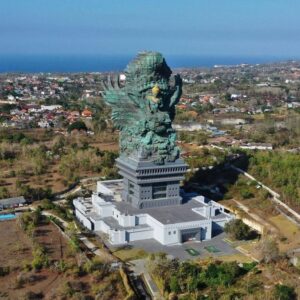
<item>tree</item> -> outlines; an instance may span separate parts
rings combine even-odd
[[[77,121],[68,126],[68,132],[70,132],[74,130],[78,130],[78,131],[82,130],[86,131],[88,130],[85,124],[82,120],[78,120],[80,121]]]
[[[232,101],[231,94],[227,92],[224,96],[225,101]]]
[[[244,223],[243,222],[241,219],[234,219],[225,224],[224,230],[231,238],[239,240],[244,240],[249,238],[251,233],[251,230],[249,226]]]

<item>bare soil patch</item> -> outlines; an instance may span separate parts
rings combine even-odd
[[[53,223],[46,223],[37,227],[34,240],[26,235],[17,223],[17,220],[0,222],[0,235],[2,239],[0,246],[1,255],[0,258],[0,267],[10,267],[10,274],[0,277],[0,299],[23,299],[30,291],[42,297],[36,299],[78,299],[84,296],[91,296],[93,300],[96,293],[103,293],[103,299],[125,299],[126,293],[118,272],[116,271],[100,279],[93,273],[79,275],[76,271],[78,264],[84,258],[83,253],[71,254],[68,241]],[[48,268],[44,268],[38,271],[25,269],[25,264],[30,265],[33,259],[32,251],[34,248],[34,242],[46,248],[46,252],[51,263]],[[68,266],[66,271],[62,271],[55,267],[59,261],[63,261]],[[18,285],[18,279],[22,278],[24,282]]]

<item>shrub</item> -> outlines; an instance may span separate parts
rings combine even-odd
[[[36,270],[39,270],[44,267],[48,267],[49,265],[49,258],[44,247],[38,245],[34,247],[33,254],[32,268]]]
[[[5,276],[9,274],[10,272],[10,268],[8,267],[0,267],[0,276]]]
[[[176,276],[172,276],[170,280],[170,288],[171,292],[175,292],[173,293],[177,294],[181,291],[180,286],[178,282],[178,280]]]
[[[241,195],[243,199],[249,199],[254,197],[254,194],[250,191],[247,189],[242,189],[240,192]]]
[[[225,224],[224,230],[231,238],[239,240],[242,240],[250,238],[251,234],[251,230],[249,226],[243,223],[244,222],[240,219],[234,219]]]
[[[88,130],[84,122],[80,120],[78,121],[77,121],[68,126],[68,132],[70,132],[74,130],[78,130],[78,131],[82,130],[86,131]]]
[[[267,237],[264,237],[260,242],[257,247],[257,249],[261,258],[261,260],[265,261],[267,263],[274,261],[279,258],[279,251],[277,243],[271,238]]]
[[[293,287],[290,287],[285,285],[277,284],[274,289],[273,294],[274,298],[277,300],[291,300],[296,299],[296,297],[295,292]]]
[[[22,299],[25,300],[34,300],[43,299],[44,297],[43,293],[41,292],[36,293],[31,291],[28,291],[24,296]]]

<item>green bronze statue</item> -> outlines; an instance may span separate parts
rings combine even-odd
[[[125,71],[126,78],[125,85],[121,87],[118,75],[114,83],[109,77],[108,83],[104,84],[104,100],[112,107],[112,119],[115,125],[120,131],[120,149],[121,155],[130,156],[137,156],[152,161],[157,164],[162,164],[175,161],[179,156],[179,150],[176,144],[176,134],[172,127],[172,122],[175,115],[175,106],[179,101],[182,91],[182,81],[179,75],[175,75],[175,85],[170,87],[170,81],[171,71],[162,55],[156,52],[142,52],[128,65]]]

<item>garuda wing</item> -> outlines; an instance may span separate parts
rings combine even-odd
[[[103,83],[104,87],[104,92],[103,94],[105,102],[112,108],[112,119],[115,126],[119,129],[129,126],[133,124],[137,121],[142,119],[144,115],[143,108],[140,95],[131,93],[127,91],[126,87],[120,87],[119,77],[116,78],[115,83],[114,83],[109,76],[107,83]]]

